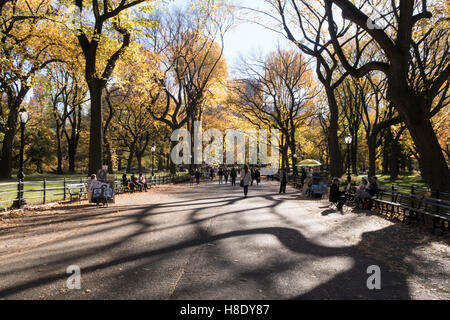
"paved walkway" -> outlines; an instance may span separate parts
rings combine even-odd
[[[377,299],[450,299],[450,240],[422,230],[422,226],[408,226],[387,221],[375,214],[347,211],[342,215],[327,208],[327,202],[303,199],[291,188],[286,195],[278,195],[276,184],[264,181],[263,186],[250,188],[249,198],[243,200],[241,188],[228,185],[175,186],[158,188],[146,193],[121,196],[115,205],[105,209],[98,209],[83,205],[38,212],[0,221],[0,299],[89,299],[93,298],[112,299],[332,299],[340,298]],[[70,290],[66,288],[67,268],[70,264],[81,267],[81,290]],[[372,291],[367,289],[367,267],[377,265],[381,270],[381,290]]]

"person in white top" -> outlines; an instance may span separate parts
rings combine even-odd
[[[251,177],[251,173],[247,164],[246,163],[240,173],[241,183],[241,188],[242,186],[244,190],[244,194],[245,198],[247,198],[248,190],[248,188],[250,184],[252,179]]]

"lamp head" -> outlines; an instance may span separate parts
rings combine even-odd
[[[352,143],[352,136],[349,134],[347,134],[345,138],[345,143],[349,145]]]
[[[24,108],[23,108],[19,110],[18,114],[19,120],[22,124],[26,124],[28,122],[29,118],[29,112]]]

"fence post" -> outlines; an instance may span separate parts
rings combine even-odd
[[[392,189],[391,187],[392,191],[391,201],[394,202],[394,197],[395,187],[393,183],[392,185]]]
[[[63,185],[63,190],[64,188],[63,192],[64,198],[64,202],[66,199],[66,179],[64,176]]]
[[[46,202],[46,178],[44,178],[43,181],[43,204],[47,203]]]
[[[415,190],[414,185],[411,185],[411,194],[413,195],[415,194]],[[411,207],[414,208],[414,199],[415,198],[411,197]]]

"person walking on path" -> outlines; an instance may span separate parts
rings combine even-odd
[[[258,187],[261,181],[261,174],[258,168],[256,168],[255,171],[255,179],[257,183]]]
[[[252,187],[255,179],[255,169],[253,168],[251,168],[251,185]]]
[[[215,175],[214,168],[211,168],[210,171],[210,178],[212,183],[214,179],[214,173]]]
[[[219,178],[219,184],[223,184],[223,181],[224,173],[222,168],[219,168],[218,174]]]
[[[247,198],[248,190],[250,184],[252,179],[251,174],[251,173],[247,164],[246,163],[240,173],[241,183],[241,187],[243,187],[244,191],[244,197]]]
[[[286,194],[286,188],[288,181],[287,173],[285,169],[283,169],[280,174],[280,189],[279,193],[282,194],[280,193]]]
[[[199,170],[197,169],[196,168],[195,175],[196,183],[198,186],[200,182],[200,178],[201,174]]]
[[[228,184],[229,175],[229,171],[228,168],[225,168],[224,171],[225,184]]]
[[[231,170],[230,174],[232,186],[236,186],[236,181],[237,173],[235,168],[233,167]]]

